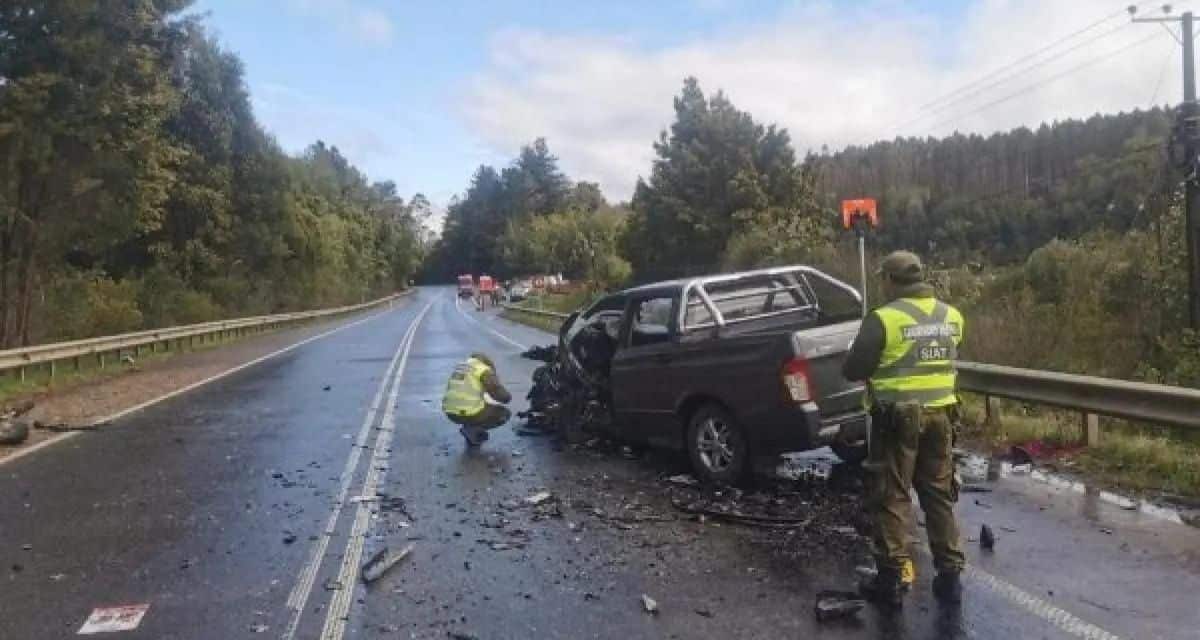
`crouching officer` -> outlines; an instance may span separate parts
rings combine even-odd
[[[897,251],[885,257],[880,269],[885,303],[866,316],[842,371],[848,380],[868,380],[872,417],[868,463],[870,479],[866,504],[872,520],[872,543],[878,574],[861,585],[863,594],[879,604],[900,606],[912,565],[908,537],[912,526],[909,490],[914,487],[926,519],[926,529],[937,574],[933,582],[934,596],[946,603],[961,602],[960,574],[966,564],[954,511],[958,490],[952,453],[958,409],[955,363],[965,324],[960,311],[936,299],[919,258],[911,252]]]
[[[483,353],[472,353],[466,360],[456,366],[448,381],[442,403],[443,411],[450,420],[462,426],[460,431],[469,446],[478,446],[488,439],[487,431],[502,425],[510,419],[511,413],[506,407],[488,401],[489,397],[501,403],[508,404],[512,397],[499,381],[493,361]]]

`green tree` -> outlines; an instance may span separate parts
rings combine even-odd
[[[128,0],[106,3],[17,0],[0,8],[0,76],[5,90],[0,95],[0,186],[3,214],[0,248],[0,336],[5,345],[30,343],[35,292],[59,267],[59,256],[74,255],[84,263],[133,235],[159,227],[165,202],[174,177],[171,168],[179,152],[163,134],[162,125],[179,102],[168,72],[183,43],[183,30],[171,17],[190,3],[180,0]]]
[[[773,126],[763,127],[747,113],[739,110],[720,91],[709,101],[694,78],[687,78],[681,94],[674,101],[675,121],[654,145],[656,156],[649,180],[638,180],[632,203],[634,214],[624,248],[640,278],[655,278],[687,274],[714,269],[725,252],[730,237],[751,232],[759,225],[808,226],[807,220],[820,217],[810,182],[796,160],[787,131]]]

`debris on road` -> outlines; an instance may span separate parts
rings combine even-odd
[[[34,405],[30,400],[17,406],[7,409],[0,416],[0,444],[7,445],[13,445],[20,444],[28,438],[30,430],[30,421],[26,415],[33,409]]]
[[[671,484],[679,486],[698,486],[699,482],[695,477],[689,474],[678,474],[667,478],[666,481]]]
[[[100,423],[77,424],[61,423],[56,423],[48,424],[35,421],[33,426],[38,429],[59,433],[75,431],[97,431],[103,425]]]
[[[150,607],[149,603],[125,606],[98,608],[94,609],[76,634],[83,635],[136,630]]]
[[[250,626],[251,633],[264,633],[269,630],[269,626],[261,623],[257,623]]]
[[[294,543],[297,539],[297,536],[293,533],[289,531],[285,532],[282,540],[285,545],[289,545]]]
[[[650,614],[657,614],[659,609],[657,602],[646,594],[641,594],[641,600],[644,611]]]
[[[331,385],[325,385],[322,390],[327,392],[331,390]]]
[[[986,524],[982,524],[980,532],[979,541],[981,548],[987,551],[991,551],[994,549],[995,541],[995,536],[990,526]]]
[[[866,602],[859,594],[852,592],[826,590],[817,594],[814,610],[818,622],[824,622],[835,619],[848,617],[855,614],[866,606]]]
[[[386,547],[382,548],[369,559],[362,569],[362,582],[369,584],[379,579],[387,572],[412,553],[415,545],[411,543],[398,552],[393,553]]]
[[[526,498],[525,502],[534,506],[539,505],[551,499],[553,495],[547,491],[543,491],[534,494]]]

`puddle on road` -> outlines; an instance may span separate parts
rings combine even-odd
[[[1014,464],[1008,461],[993,459],[974,453],[963,452],[956,455],[957,470],[964,483],[989,483],[1004,479],[1024,479],[1051,487],[1058,490],[1083,496],[1087,500],[1102,502],[1127,511],[1133,511],[1173,523],[1196,525],[1200,520],[1200,513],[1189,516],[1174,508],[1156,504],[1144,499],[1135,499],[1095,487],[1075,479],[1035,468],[1032,464]]]
[[[1126,511],[1133,511],[1175,524],[1200,525],[1200,510],[1182,510],[1100,489],[1075,479],[1038,469],[1033,464],[1016,464],[1004,460],[994,459],[972,452],[958,450],[955,455],[957,472],[962,482],[967,485],[991,486],[1001,479],[1028,480],[1116,507]],[[829,482],[841,467],[840,459],[827,447],[807,452],[785,454],[775,470],[775,475],[781,479],[804,482]]]

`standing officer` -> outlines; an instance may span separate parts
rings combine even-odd
[[[965,323],[959,310],[936,299],[919,258],[913,253],[898,250],[884,258],[880,270],[884,296],[888,301],[866,316],[842,371],[848,380],[868,380],[872,418],[868,467],[872,477],[867,507],[872,517],[872,543],[878,574],[861,585],[865,596],[882,605],[899,606],[907,587],[902,574],[913,566],[907,538],[912,527],[909,490],[914,487],[926,519],[926,530],[937,573],[932,585],[935,596],[945,603],[961,602],[960,574],[965,565],[954,509],[959,494],[952,455],[958,404],[954,364]]]

